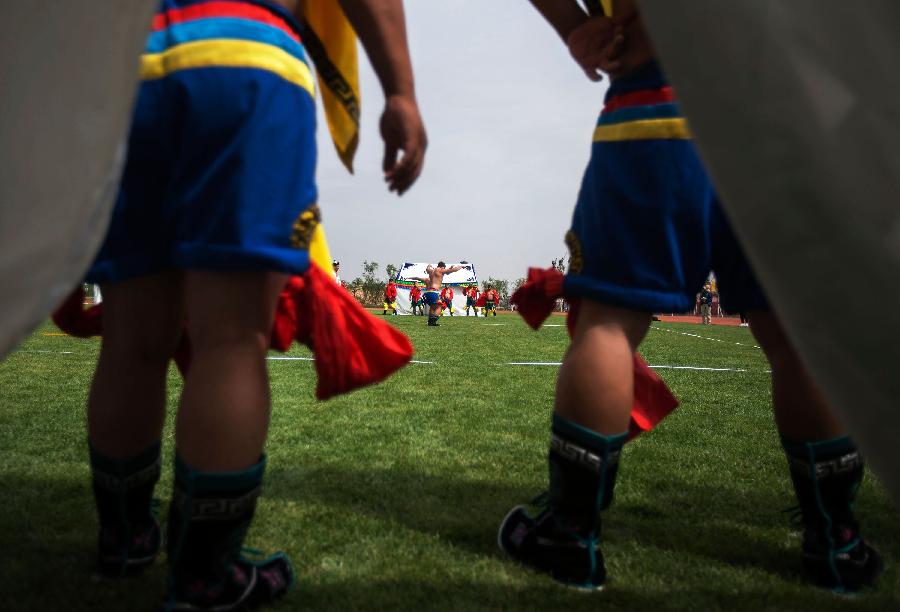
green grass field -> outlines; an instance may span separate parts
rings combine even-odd
[[[423,318],[395,317],[390,320],[413,339],[418,360],[383,384],[321,404],[313,399],[315,372],[310,361],[270,361],[274,401],[267,480],[247,544],[267,550],[284,549],[291,555],[298,574],[298,588],[276,608],[282,610],[618,610],[900,610],[900,522],[880,483],[869,476],[860,493],[859,513],[869,539],[883,551],[888,567],[877,589],[849,599],[805,585],[799,571],[799,534],[790,530],[784,509],[794,503],[769,407],[768,365],[747,329],[654,323],[641,350],[650,364],[726,368],[743,371],[659,370],[683,405],[656,430],[627,445],[613,507],[604,515],[604,547],[610,579],[606,591],[589,595],[570,591],[505,559],[495,545],[496,526],[508,509],[545,488],[549,414],[557,367],[505,365],[514,361],[559,362],[567,343],[563,317],[550,319],[552,326],[533,333],[513,314],[492,319],[443,318],[441,328],[427,328]],[[46,324],[0,364],[0,468],[5,500],[0,509],[0,610],[153,610],[162,600],[164,569],[161,559],[146,576],[117,583],[91,581],[95,530],[84,429],[86,393],[100,342],[70,338]],[[167,503],[171,487],[172,418],[165,431],[166,470],[156,493]],[[179,375],[170,373],[170,416],[180,389]],[[309,355],[299,348],[289,355]]]

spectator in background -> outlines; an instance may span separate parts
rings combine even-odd
[[[390,279],[385,287],[384,294],[383,315],[387,315],[389,308],[392,312],[392,316],[397,314],[396,305],[397,289],[393,279]]]
[[[449,310],[450,316],[454,316],[455,311],[453,305],[454,292],[451,286],[446,286],[441,290],[440,295],[442,301],[443,307],[441,312],[441,316],[443,316],[443,310],[445,309]]]
[[[476,285],[470,285],[465,289],[466,303],[466,316],[469,316],[470,307],[474,312],[474,316],[478,317],[478,308],[476,304],[478,296],[478,290]]]
[[[706,284],[700,294],[700,304],[701,324],[707,325],[711,323],[711,307],[713,299],[713,295],[710,289],[710,285]]]
[[[414,316],[421,314],[423,310],[421,301],[422,299],[422,293],[417,283],[414,282],[413,286],[410,291],[410,302],[413,317]]]

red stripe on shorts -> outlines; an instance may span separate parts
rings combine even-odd
[[[610,112],[622,108],[674,102],[675,98],[672,87],[667,86],[662,88],[653,90],[644,90],[632,92],[616,96],[608,101],[603,108],[604,112]]]
[[[289,23],[271,11],[261,6],[239,1],[217,0],[166,11],[153,16],[152,31],[162,30],[172,25],[207,18],[241,18],[263,23],[281,29],[297,42],[301,42],[300,37]]]

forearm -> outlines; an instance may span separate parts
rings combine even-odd
[[[575,0],[529,0],[557,32],[564,42],[568,39],[569,34],[589,17]]]
[[[362,43],[384,91],[385,97],[397,95],[415,98],[412,67],[408,48],[404,13],[402,0],[340,0],[341,5]]]

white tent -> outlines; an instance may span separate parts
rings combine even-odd
[[[411,315],[412,311],[410,299],[410,290],[416,282],[424,292],[425,284],[413,279],[429,277],[425,269],[430,265],[435,266],[437,264],[421,263],[405,263],[398,272],[395,280],[397,287],[397,313],[404,315]],[[454,292],[453,305],[458,314],[465,315],[465,309],[466,299],[462,290],[469,285],[479,285],[474,265],[470,263],[448,263],[448,267],[455,265],[464,266],[461,270],[447,274],[443,277],[443,287],[451,286]]]

